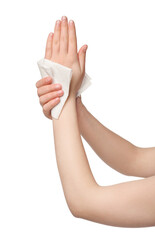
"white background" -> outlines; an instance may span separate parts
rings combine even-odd
[[[0,154],[0,240],[7,240],[18,239],[23,240],[76,239],[121,239],[154,239],[155,228],[121,228],[108,226],[73,217],[68,208],[64,197],[56,163],[53,138],[52,121],[44,117],[37,94],[35,84],[40,78],[37,61],[44,56],[45,45],[48,34],[54,29],[55,21],[65,15],[76,22],[78,42],[78,47],[88,43],[86,71],[92,78],[92,85],[82,95],[83,102],[91,113],[108,128],[140,147],[150,147],[155,145],[155,42],[155,2],[150,0],[106,0],[86,1],[80,0],[76,1],[70,0],[46,0],[42,1],[34,0],[21,1],[17,0],[11,1],[0,2],[0,109],[1,113],[0,124],[1,147]],[[98,183],[104,185],[114,184],[124,181],[129,181],[137,178],[124,176],[107,166],[93,151],[83,138],[83,141],[92,171]]]

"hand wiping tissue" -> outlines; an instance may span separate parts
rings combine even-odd
[[[52,82],[53,84],[58,83],[62,85],[62,88],[64,92],[64,94],[61,98],[59,103],[51,110],[51,116],[56,119],[58,119],[62,109],[66,101],[69,94],[70,82],[71,82],[72,74],[72,69],[64,66],[60,64],[53,62],[50,60],[43,58],[37,62],[40,72],[42,78],[49,76],[52,77],[53,81]],[[81,85],[81,86],[77,93],[76,97],[80,96],[82,92],[88,88],[91,84],[91,79],[86,72]]]

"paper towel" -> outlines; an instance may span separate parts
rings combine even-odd
[[[52,83],[58,83],[62,85],[62,90],[64,91],[64,95],[60,97],[60,101],[51,111],[51,116],[55,118],[56,119],[58,119],[62,109],[66,101],[69,94],[70,82],[71,82],[72,74],[72,69],[57,63],[53,62],[50,60],[43,58],[37,62],[40,72],[42,78],[49,76],[53,79]],[[91,79],[86,72],[81,85],[81,86],[77,93],[76,97],[81,95],[82,92],[88,88],[91,84]]]

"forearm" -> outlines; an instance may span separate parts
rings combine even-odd
[[[80,131],[81,134],[88,143],[101,159],[114,169],[124,174],[128,175],[132,175],[133,173],[133,166],[135,161],[137,157],[137,147],[132,144],[128,141],[124,139],[107,128],[100,123],[86,108],[83,104],[79,103],[77,105],[78,120]]]
[[[68,205],[72,213],[76,216],[77,209],[81,209],[80,204],[83,204],[85,197],[91,189],[97,185],[91,171],[87,158],[82,142],[79,130],[77,115],[76,106],[76,101],[74,97],[67,100],[65,104],[58,120],[53,119],[53,128],[55,147],[56,158],[60,177],[65,197]]]

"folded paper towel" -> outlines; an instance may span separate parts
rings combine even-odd
[[[60,101],[51,111],[51,116],[55,118],[56,119],[58,119],[62,109],[66,101],[69,94],[69,89],[72,76],[72,69],[69,68],[57,63],[53,62],[50,60],[43,58],[37,62],[42,78],[49,76],[53,79],[52,83],[58,83],[62,85],[62,88],[64,92],[63,96],[61,96]],[[82,92],[88,88],[91,84],[91,79],[86,72],[81,85],[81,86],[77,93],[76,97],[81,95]]]

